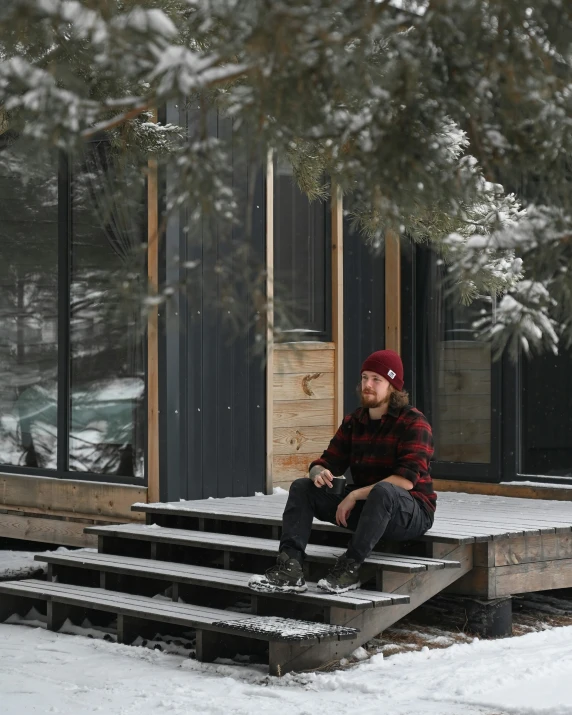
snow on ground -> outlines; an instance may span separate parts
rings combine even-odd
[[[354,711],[362,715],[507,715],[572,715],[572,627],[557,628],[515,638],[457,644],[445,649],[406,653],[384,658],[381,653],[349,669],[326,673],[289,674],[281,679],[268,677],[263,667],[220,664],[202,664],[190,659],[146,648],[119,645],[105,641],[54,633],[38,628],[2,624],[0,628],[0,688],[3,715],[34,713],[130,715],[143,711],[156,714],[187,715],[199,712],[203,715],[275,715],[278,708],[282,715],[335,715]]]
[[[32,577],[46,572],[47,565],[45,563],[34,561],[34,556],[38,553],[56,553],[70,551],[64,547],[58,547],[57,549],[43,552],[37,551],[32,552],[26,551],[0,550],[0,581]],[[95,551],[95,549],[81,549],[88,551]]]
[[[7,580],[25,578],[36,575],[45,570],[45,564],[33,560],[36,552],[18,551],[0,550],[0,580]]]

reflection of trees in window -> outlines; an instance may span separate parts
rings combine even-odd
[[[327,281],[327,204],[321,200],[310,201],[297,185],[290,165],[285,161],[278,160],[275,171],[274,206],[274,272],[276,297],[292,315],[294,323],[290,325],[278,325],[279,329],[291,331],[296,337],[325,338],[328,330],[326,289]]]
[[[145,224],[144,173],[119,155],[112,158],[108,143],[89,144],[86,153],[74,163],[72,222],[58,209],[67,196],[58,195],[57,160],[41,162],[37,156],[31,156],[18,138],[6,133],[0,136],[0,463],[36,468],[59,469],[124,476],[143,477],[144,375],[141,297],[145,289],[143,235]],[[70,344],[58,344],[58,300],[65,299],[70,317]],[[68,294],[66,280],[59,281],[58,249],[68,250],[71,243],[71,272]],[[65,451],[66,439],[58,439],[58,422],[65,406],[69,406],[69,451]],[[58,382],[58,355],[64,350],[70,372],[70,389]],[[64,195],[70,190],[72,177],[60,173],[59,180]]]
[[[9,132],[0,135],[0,463],[21,466],[52,468],[56,467],[57,345],[57,242],[58,238],[57,215],[57,161],[31,155],[25,143]]]
[[[144,359],[141,329],[141,295],[145,287],[143,283],[144,256],[142,239],[145,224],[143,191],[144,185],[137,167],[112,155],[108,142],[100,141],[90,145],[86,154],[75,166],[72,187],[71,306],[71,405],[70,428],[70,470],[143,477],[143,435]]]
[[[444,267],[438,263],[435,255],[429,249],[418,252],[421,258],[418,272],[419,328],[418,376],[421,388],[421,406],[432,424],[435,436],[435,460],[453,462],[490,463],[491,441],[491,353],[489,344],[479,339],[473,325],[482,314],[491,310],[490,300],[476,300],[469,306],[462,305],[454,288],[447,279]]]

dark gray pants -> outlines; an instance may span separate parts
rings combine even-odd
[[[420,537],[432,526],[433,518],[419,501],[406,490],[384,481],[375,484],[366,500],[358,501],[347,519],[348,529],[354,532],[348,545],[347,556],[360,564],[367,558],[380,538],[402,541]],[[310,478],[300,478],[292,483],[283,517],[283,524],[280,550],[286,552],[290,557],[303,561],[310,536],[313,518],[334,523],[337,508],[344,496],[335,496],[327,486],[317,488]]]

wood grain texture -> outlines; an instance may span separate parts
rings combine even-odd
[[[481,444],[444,444],[440,446],[438,455],[440,460],[451,462],[465,462],[488,463],[490,459],[490,447],[489,443],[483,443]]]
[[[334,407],[334,403],[333,399],[317,399],[313,400],[274,401],[273,418],[274,428],[283,427],[326,426],[333,428],[334,424],[333,413]]]
[[[442,386],[439,392],[440,395],[490,395],[491,385],[491,375],[490,370],[472,370],[462,369],[454,370],[450,369],[440,371],[439,382]]]
[[[400,241],[399,237],[395,232],[388,230],[385,237],[385,348],[394,350],[401,355],[401,262]]]
[[[331,216],[332,236],[332,337],[336,348],[334,369],[335,375],[334,380],[335,384],[334,393],[334,421],[340,424],[344,416],[344,288],[344,270],[343,247],[344,238],[343,225],[343,197],[341,187],[336,185],[332,191]]]
[[[313,455],[306,454],[288,455],[275,455],[274,460],[275,485],[282,485],[285,483],[290,483],[296,479],[308,476],[308,467],[312,460],[319,457],[320,452]]]
[[[119,520],[133,518],[130,507],[134,502],[147,502],[147,488],[135,486],[42,477],[4,474],[0,476],[0,504],[8,506],[13,505],[20,507],[32,507],[41,509],[49,514],[52,510],[71,514],[77,513],[113,517]]]
[[[537,591],[560,588],[572,588],[572,559],[561,559],[559,560],[528,563],[510,566],[498,567],[494,568],[495,590],[495,597]]]
[[[84,533],[85,524],[81,523],[40,517],[31,517],[9,514],[0,514],[0,537],[27,540],[67,546],[86,547],[97,547],[97,537]]]
[[[307,454],[321,454],[328,445],[334,433],[334,429],[326,426],[297,427],[275,428],[273,437],[274,447],[274,455]]]
[[[334,399],[334,372],[303,372],[301,373],[275,374],[273,383],[274,401],[291,400],[299,400]]]
[[[334,372],[335,351],[329,348],[321,349],[313,349],[309,350],[298,347],[287,350],[275,350],[274,363],[274,374],[293,373],[297,373]]]
[[[481,444],[490,442],[490,419],[469,419],[467,420],[453,420],[440,422],[440,430],[438,436],[438,441],[439,445],[464,444]]]
[[[445,369],[477,369],[490,370],[491,366],[491,353],[490,344],[473,341],[449,341],[440,343],[440,348],[442,359],[442,363]]]

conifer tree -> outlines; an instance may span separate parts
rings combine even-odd
[[[253,134],[263,156],[270,151],[289,157],[301,188],[319,201],[334,183],[342,188],[365,240],[380,248],[387,230],[409,240],[428,243],[445,259],[465,301],[490,293],[500,298],[494,324],[483,325],[498,348],[557,349],[558,343],[572,344],[572,282],[569,269],[572,228],[570,160],[572,153],[572,6],[556,0],[253,0],[4,0],[0,13],[0,102],[3,125],[34,143],[38,150],[80,151],[85,139],[105,132],[121,155],[143,165],[154,155],[170,173],[166,212],[188,205],[186,231],[209,214],[230,225],[237,219],[226,141],[206,136],[203,121],[197,121],[195,135],[186,137],[178,127],[149,122],[153,110],[171,101],[185,101],[197,107],[199,119],[213,105],[233,120],[235,142],[251,143]]]

